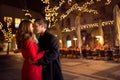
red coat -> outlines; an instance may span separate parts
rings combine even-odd
[[[38,65],[40,66],[34,64],[30,64],[28,60],[31,59],[33,61],[35,61],[39,59],[43,56],[44,52],[44,51],[38,53],[38,47],[36,43],[32,40],[28,40],[24,43],[22,51],[23,58],[24,56],[24,61],[22,69],[22,80],[42,80],[42,65]]]

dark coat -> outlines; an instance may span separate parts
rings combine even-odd
[[[45,50],[45,54],[42,59],[40,59],[39,58],[38,63],[43,65],[43,70],[42,75],[43,73],[43,79],[41,80],[63,80],[63,78],[61,68],[60,59],[59,48],[59,44],[57,38],[53,35],[47,31],[45,31],[44,35],[39,37],[39,40],[38,38],[39,44],[38,43],[40,50],[40,51]]]

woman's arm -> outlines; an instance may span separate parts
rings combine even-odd
[[[38,53],[38,49],[36,44],[33,42],[35,41],[29,40],[27,44],[26,45],[28,49],[28,51],[30,54],[30,59],[33,61],[35,61],[43,57],[44,53],[44,51],[42,51]]]

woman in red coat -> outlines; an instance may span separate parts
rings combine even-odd
[[[16,38],[17,44],[19,49],[21,49],[23,58],[24,58],[24,61],[22,69],[22,80],[42,80],[42,65],[38,66],[34,64],[31,64],[28,62],[32,61],[34,62],[40,58],[42,58],[43,54],[44,56],[44,51],[38,52],[38,48],[37,43],[35,40],[35,38],[33,32],[33,27],[32,23],[28,20],[25,20],[21,22],[18,29],[16,34]]]

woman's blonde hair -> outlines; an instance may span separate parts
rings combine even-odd
[[[22,23],[19,24],[19,27],[16,33],[16,40],[18,49],[22,49],[22,48],[24,41],[26,41],[28,39],[32,38],[33,40],[33,33],[30,28],[30,24],[32,24],[32,22],[28,20],[24,20],[20,22]]]

